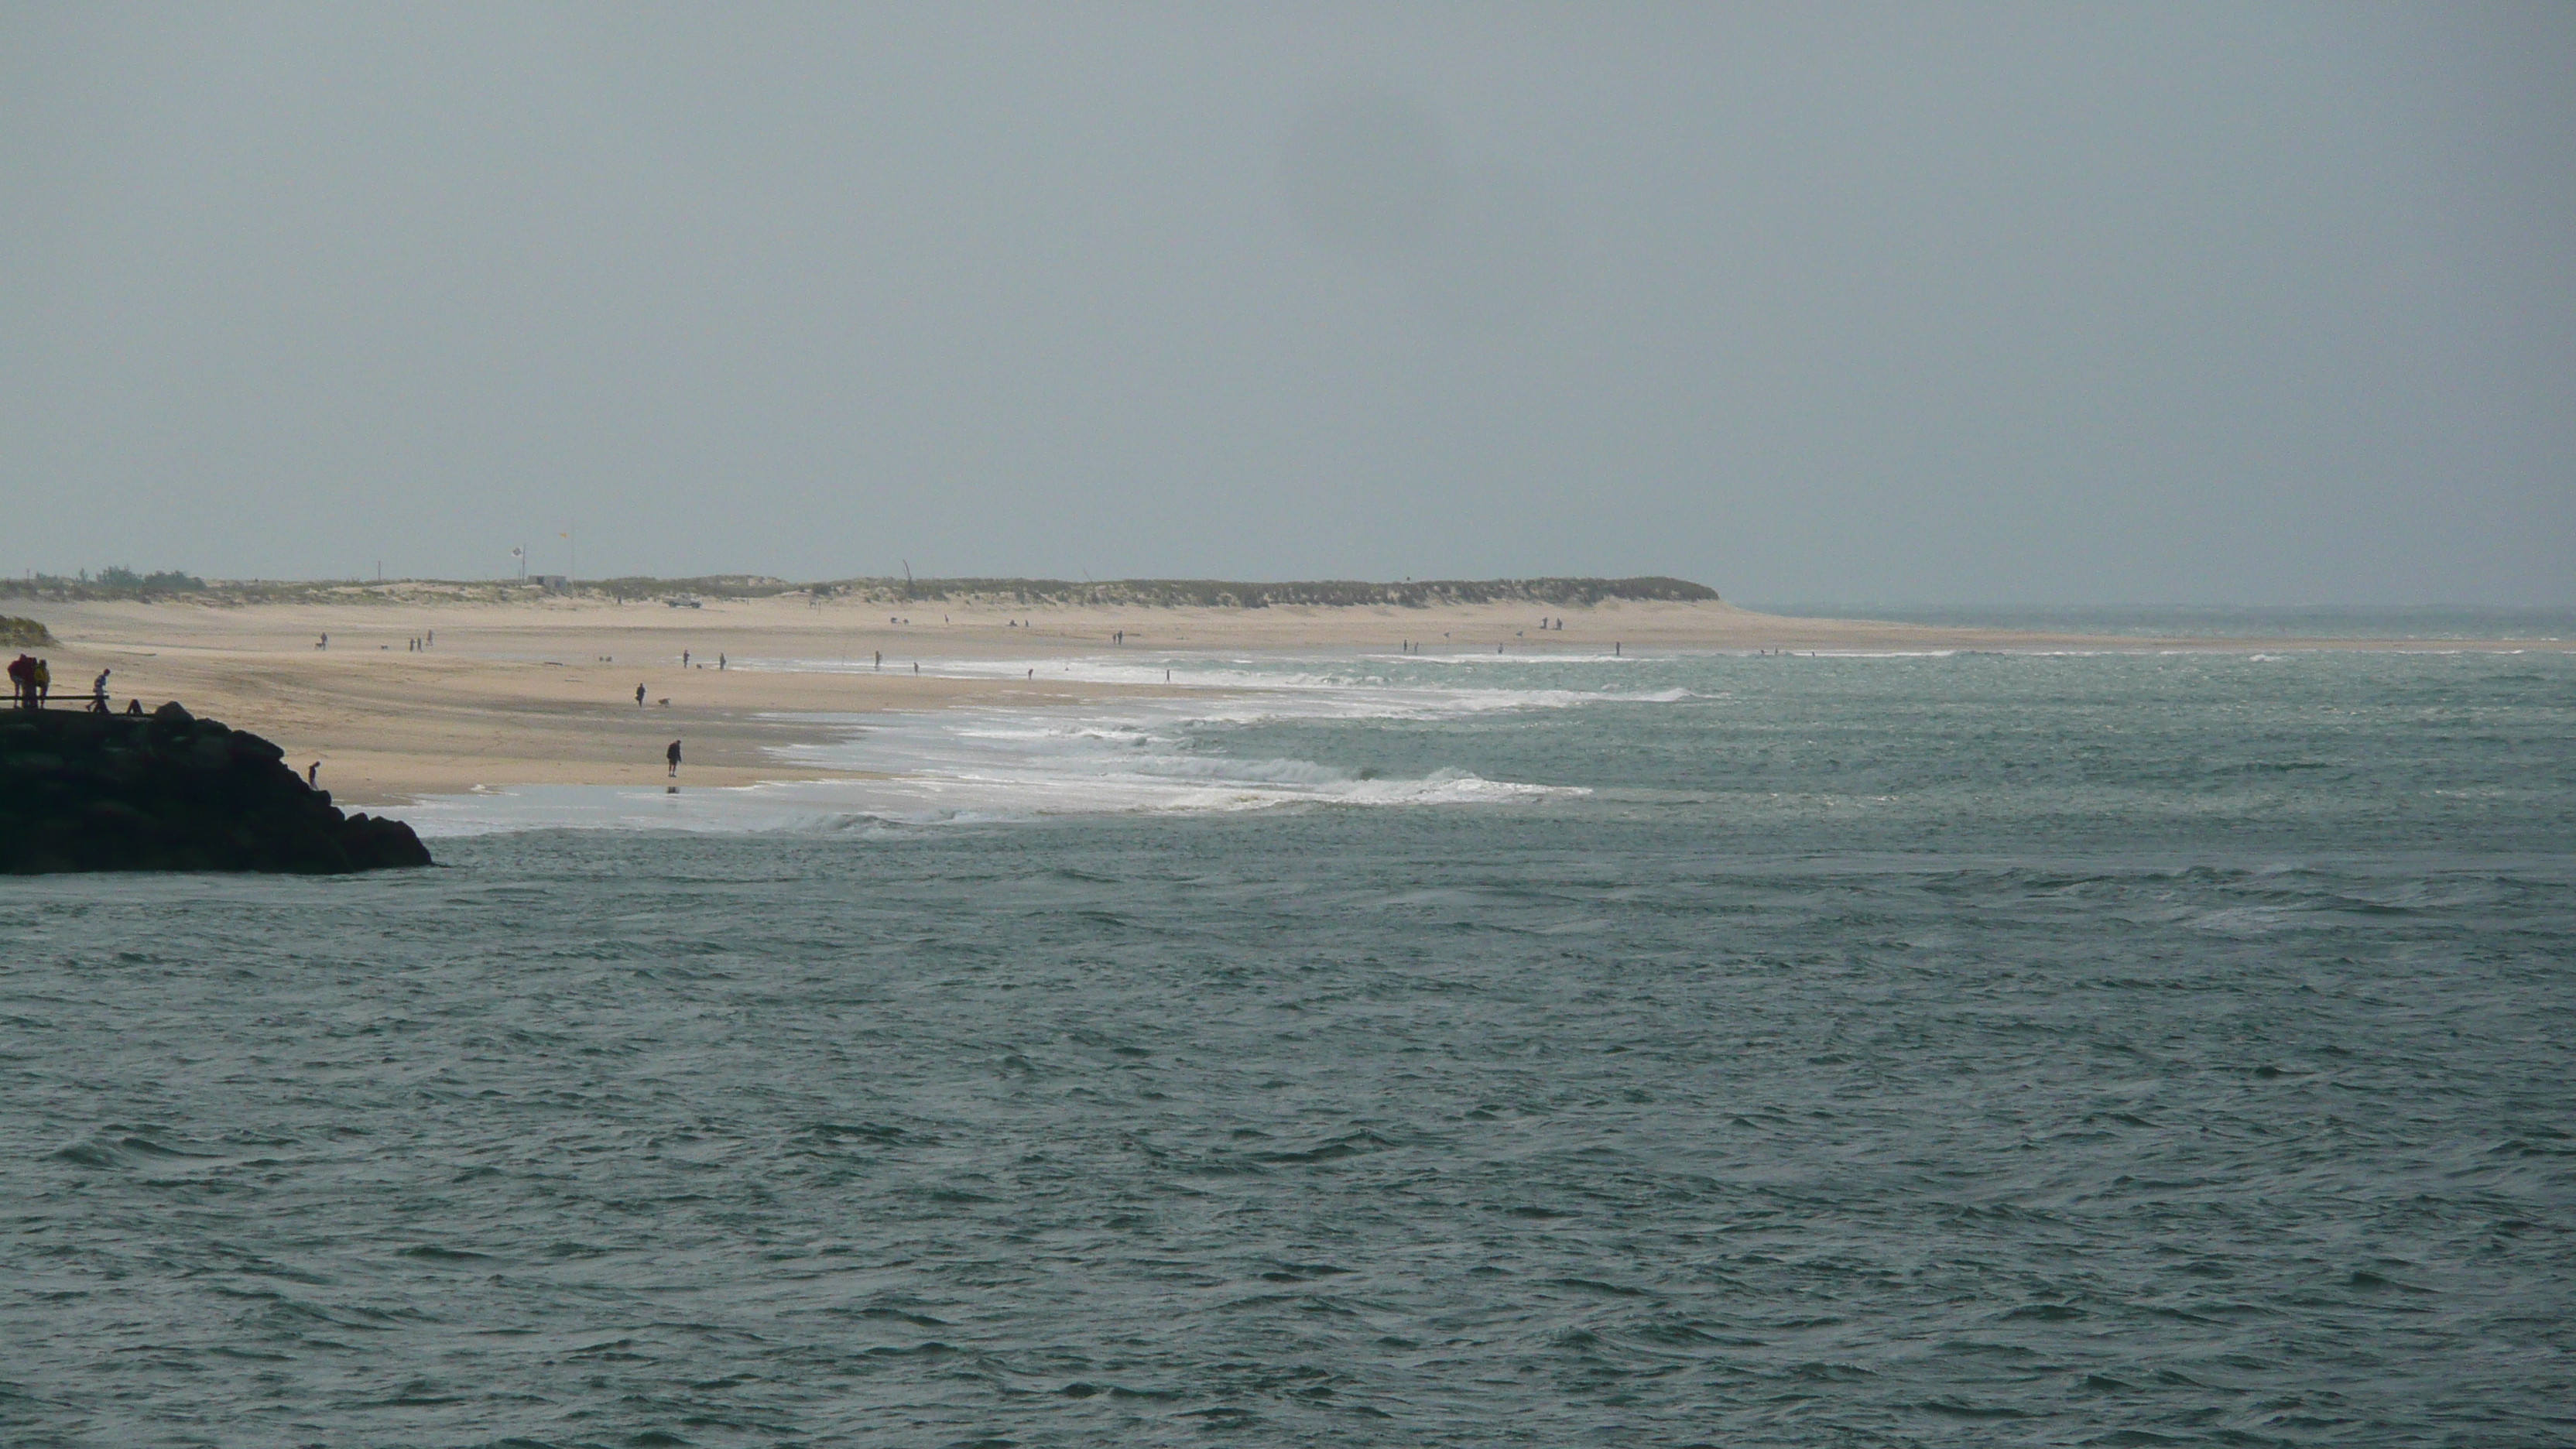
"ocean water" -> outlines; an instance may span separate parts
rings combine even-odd
[[[2006,629],[2089,635],[2262,639],[2501,640],[2576,641],[2576,608],[2540,606],[2375,606],[2115,605],[2078,606],[1855,603],[1757,604],[1765,612],[1791,616],[1870,619],[1958,627]]]
[[[31,1445],[2115,1444],[2524,1445],[2576,1437],[2576,662],[2559,654],[2248,653],[1769,658],[1135,658],[940,666],[1188,683],[1185,696],[1048,711],[855,718],[823,755],[891,778],[732,792],[527,791],[423,806],[442,869],[340,880],[80,877],[0,882],[0,1443]]]

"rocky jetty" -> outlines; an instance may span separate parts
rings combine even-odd
[[[430,855],[409,826],[397,820],[345,814],[282,761],[282,749],[259,736],[195,717],[173,702],[146,716],[0,709],[0,873],[149,870],[332,873],[432,864]]]

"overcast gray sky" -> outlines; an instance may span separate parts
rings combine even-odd
[[[1284,578],[1679,573],[1751,600],[2571,603],[2576,581],[2576,6],[1639,6],[104,6],[0,6],[0,568],[63,572],[117,562],[226,576],[495,575],[524,538],[542,570],[583,572],[943,573]]]

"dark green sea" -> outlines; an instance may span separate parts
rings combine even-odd
[[[1197,697],[1040,714],[854,718],[832,755],[895,780],[740,792],[526,792],[424,806],[440,869],[349,878],[64,877],[0,884],[0,1442],[16,1445],[2537,1445],[2576,1439],[2576,661],[2558,653],[2261,653],[1859,657],[1111,659],[1080,671],[1203,685]]]

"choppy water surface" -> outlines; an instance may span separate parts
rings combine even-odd
[[[2576,1438],[2576,1026],[2569,1003],[2576,925],[2576,664],[2550,656],[1229,663],[1303,694],[1044,726],[984,789],[1040,803],[995,821],[816,805],[781,830],[538,830],[442,839],[443,870],[328,881],[86,878],[1,882],[0,1439],[13,1444],[1920,1443],[2532,1444]],[[916,721],[855,738],[964,779],[993,759]],[[1129,792],[1115,813],[1067,813],[1066,778],[1107,775],[1216,793]],[[1522,790],[1398,792],[1470,779]]]

